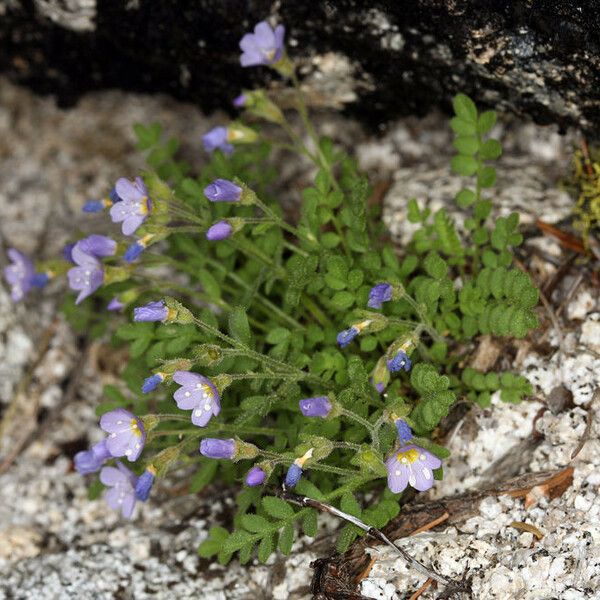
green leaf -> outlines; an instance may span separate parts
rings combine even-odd
[[[423,263],[423,266],[428,275],[435,279],[443,279],[446,275],[448,271],[448,266],[446,262],[436,253],[431,253],[426,256]]]
[[[340,291],[333,296],[331,300],[331,304],[333,308],[340,311],[349,309],[354,304],[355,300],[354,294],[346,291]]]
[[[460,154],[465,155],[472,156],[476,154],[479,148],[479,142],[476,136],[459,136],[454,139],[453,144],[456,149]]]
[[[236,530],[224,541],[223,546],[223,550],[227,553],[232,553],[237,551],[248,545],[252,545],[253,541],[251,534],[245,531],[240,530]]]
[[[245,309],[241,305],[233,308],[229,316],[229,329],[231,336],[246,345],[250,345],[251,339],[251,333]]]
[[[271,523],[261,516],[256,514],[252,514],[246,513],[241,518],[241,523],[244,528],[251,532],[255,533],[259,533],[269,528]]]
[[[480,134],[484,134],[492,129],[496,122],[496,112],[489,110],[491,111],[486,111],[480,114],[478,121],[477,127]]]
[[[321,237],[321,244],[324,248],[328,249],[332,249],[337,247],[341,243],[341,239],[337,233],[331,232],[325,232]]]
[[[460,190],[455,197],[456,202],[461,208],[465,208],[469,206],[476,200],[476,196],[475,192],[469,189],[465,188]]]
[[[272,534],[268,534],[262,539],[259,545],[258,552],[258,558],[260,562],[265,563],[274,550],[274,538]]]
[[[493,167],[485,166],[480,169],[477,176],[478,182],[481,188],[490,188],[495,184],[496,180],[496,171]]]
[[[477,122],[477,109],[475,104],[466,94],[459,93],[454,97],[452,102],[454,110],[457,116],[463,120],[475,123]]]
[[[302,523],[302,529],[305,535],[309,537],[315,537],[317,533],[318,527],[317,511],[314,509],[310,509],[304,517]]]
[[[484,160],[491,160],[496,159],[501,156],[502,152],[502,147],[499,141],[495,139],[487,139],[482,145],[480,149],[480,158]]]
[[[465,176],[470,176],[476,173],[479,165],[478,161],[472,157],[460,154],[453,157],[451,161],[451,167],[454,172],[460,175]]]
[[[288,329],[281,327],[276,327],[268,331],[265,340],[270,344],[276,345],[281,343],[289,339],[290,335],[290,331]]]
[[[218,468],[219,464],[216,460],[206,460],[199,469],[196,470],[190,481],[190,493],[194,494],[200,491],[213,480]]]
[[[340,505],[340,509],[345,512],[353,516],[360,518],[362,511],[360,505],[357,501],[352,493],[346,492],[341,498]]]
[[[288,519],[294,517],[294,511],[289,504],[280,498],[272,496],[265,496],[262,500],[263,507],[268,514],[273,517],[279,519]]]
[[[477,129],[476,124],[458,117],[453,117],[450,122],[451,127],[456,134],[464,136],[473,135],[477,133]]]
[[[341,553],[345,552],[349,547],[350,545],[358,535],[357,527],[349,523],[347,523],[341,530],[336,545],[336,550]]]
[[[141,337],[136,339],[130,346],[130,354],[131,358],[137,358],[141,356],[145,352],[149,345],[152,340],[152,337]]]
[[[284,555],[288,555],[291,551],[294,537],[294,529],[291,523],[286,523],[281,531],[279,535],[279,541],[278,545],[280,550]]]
[[[220,285],[213,275],[209,271],[205,269],[199,269],[197,275],[198,278],[201,283],[203,289],[209,298],[214,299],[219,299],[221,295]]]

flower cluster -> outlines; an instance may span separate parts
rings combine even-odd
[[[426,492],[440,477],[443,451],[427,440],[467,385],[453,361],[443,362],[452,349],[448,332],[479,327],[479,307],[460,309],[470,302],[468,282],[458,291],[455,280],[476,272],[478,281],[498,275],[480,264],[477,269],[452,261],[435,245],[410,245],[403,259],[372,228],[368,182],[349,155],[318,134],[308,120],[305,99],[284,46],[285,27],[262,22],[240,40],[240,66],[266,66],[287,78],[295,98],[282,109],[268,90],[243,90],[233,103],[242,110],[239,120],[212,128],[201,137],[210,161],[199,175],[165,151],[160,140],[147,147],[151,170],[133,179],[119,178],[107,198],[86,201],[83,211],[110,216],[120,237],[92,234],[64,248],[63,261],[36,265],[13,248],[5,274],[15,302],[56,275],[65,275],[78,304],[96,292],[109,306],[90,318],[122,322],[109,331],[130,344],[129,365],[122,373],[132,398],[101,416],[99,425],[105,437],[74,457],[75,468],[82,476],[98,473],[108,505],[131,519],[137,503],[147,501],[156,482],[178,461],[199,466],[189,486],[197,490],[217,476],[255,488],[269,482],[281,485],[283,491],[260,499],[259,489],[240,493],[240,514],[235,526],[248,529],[238,540],[259,541],[262,556],[268,555],[275,540],[284,553],[292,544],[292,508],[281,504],[297,493],[330,501],[359,520],[361,511],[352,494],[387,485],[394,495],[411,488]],[[274,143],[315,163],[315,184],[303,190],[300,214],[289,216],[269,193],[272,171],[261,163]],[[383,526],[400,505],[388,492],[383,502],[369,507],[368,522]],[[273,137],[259,137],[258,120],[283,125]],[[208,546],[225,557],[222,528]],[[479,392],[496,381],[483,373],[471,386]],[[314,536],[313,513],[308,511],[302,525]],[[523,284],[518,274],[505,284],[511,293]],[[296,107],[300,120],[287,120],[290,107]],[[278,538],[272,534],[287,521]]]

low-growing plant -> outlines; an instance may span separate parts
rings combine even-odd
[[[136,501],[146,501],[155,479],[182,471],[193,494],[215,481],[232,486],[241,481],[233,532],[214,526],[199,553],[226,563],[236,553],[246,563],[256,548],[262,562],[277,548],[287,555],[299,528],[310,537],[317,533],[317,515],[313,507],[296,508],[268,489],[279,482],[313,499],[325,501],[379,529],[398,514],[404,489],[428,490],[443,475],[441,461],[449,452],[436,442],[436,430],[458,399],[488,406],[495,391],[506,402],[517,402],[532,390],[524,378],[511,373],[479,372],[467,366],[478,334],[522,338],[537,325],[538,291],[527,274],[513,266],[513,248],[521,243],[517,214],[491,219],[492,201],[487,193],[497,178],[491,162],[502,154],[500,143],[489,135],[497,118],[493,111],[480,112],[466,95],[454,97],[454,171],[465,178],[465,187],[455,196],[456,205],[467,214],[461,230],[445,207],[434,212],[411,199],[407,218],[418,227],[408,247],[400,248],[387,240],[379,209],[370,203],[371,187],[353,158],[326,137],[319,137],[310,121],[304,96],[283,46],[283,30],[262,23],[242,40],[242,65],[267,64],[289,82],[302,132],[264,90],[244,91],[234,104],[244,110],[243,118],[204,134],[204,143],[212,158],[196,175],[178,156],[178,140],[164,138],[160,124],[135,126],[139,150],[145,152],[149,169],[134,180],[120,179],[107,199],[87,202],[84,211],[101,213],[107,209],[132,243],[93,234],[66,249],[65,260],[40,265],[37,272],[25,256],[11,250],[14,265],[6,270],[15,301],[52,276],[66,273],[71,287],[79,292],[75,305],[67,303],[64,310],[82,328],[111,332],[114,343],[129,345],[129,360],[121,375],[129,390],[107,385],[105,402],[97,408],[106,439],[75,457],[76,467],[83,474],[98,472],[109,504],[131,517]],[[277,172],[268,162],[272,148],[281,148],[314,165],[313,184],[302,190],[299,219],[291,219],[273,193]],[[362,530],[350,522],[340,530],[337,547],[342,552]],[[286,141],[268,138],[258,124],[262,121],[279,126]],[[105,464],[116,458],[128,459],[134,470]],[[107,312],[98,308],[110,299]]]

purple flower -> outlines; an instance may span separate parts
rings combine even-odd
[[[72,251],[72,258],[76,263],[76,257],[73,253],[77,252],[78,257],[81,253],[97,258],[102,258],[114,255],[116,251],[117,245],[115,241],[106,236],[96,234],[92,234],[76,243]]]
[[[107,310],[110,311],[115,312],[119,312],[123,309],[125,305],[117,298],[119,297],[113,297],[112,299],[107,306]]]
[[[328,415],[332,408],[332,405],[327,396],[323,396],[319,397],[306,398],[299,401],[299,406],[303,415],[307,417],[319,417],[324,418]]]
[[[228,131],[226,127],[221,126],[217,126],[202,136],[203,143],[205,151],[211,153],[217,149],[220,149],[224,154],[228,155],[233,152],[233,145],[228,142]]]
[[[248,486],[253,487],[260,485],[265,481],[266,477],[266,472],[261,468],[257,466],[253,466],[248,472],[245,479],[245,482]]]
[[[366,305],[370,308],[381,309],[383,303],[392,300],[393,292],[393,286],[388,283],[383,283],[376,285],[370,290],[368,304]]]
[[[383,393],[385,389],[385,385],[382,381],[375,383],[374,386],[376,390],[379,394],[382,394]]]
[[[33,264],[27,256],[13,248],[9,248],[7,253],[12,263],[4,268],[4,275],[7,282],[11,287],[11,297],[14,302],[18,302],[24,298],[33,286],[33,280],[35,272]]]
[[[145,379],[142,388],[142,393],[148,393],[154,390],[159,384],[163,382],[165,378],[162,373],[156,373]]]
[[[240,47],[243,52],[240,58],[240,62],[241,66],[245,67],[261,65],[271,65],[278,61],[282,56],[284,47],[284,41],[285,29],[283,25],[278,25],[274,31],[266,21],[262,21],[255,26],[254,33],[248,33],[243,36],[240,42]]]
[[[62,252],[63,259],[68,262],[73,263],[72,255],[72,251],[75,245],[75,243],[68,243],[64,245]]]
[[[228,238],[232,234],[233,230],[233,226],[226,220],[222,220],[212,225],[207,231],[206,234],[206,238],[210,241],[219,241]]]
[[[343,348],[349,345],[352,341],[360,332],[356,327],[353,326],[349,328],[340,332],[337,336],[337,341],[340,347]]]
[[[173,395],[178,407],[183,410],[192,410],[192,423],[197,426],[202,427],[206,426],[213,415],[216,416],[220,413],[220,397],[218,391],[210,379],[199,374],[186,371],[176,371],[173,375],[173,380],[181,386]]]
[[[200,453],[206,457],[216,459],[233,459],[236,454],[237,445],[234,439],[228,439],[224,440],[215,438],[206,438],[200,441]]]
[[[92,235],[87,238],[85,238],[76,243],[71,253],[72,259],[76,266],[70,269],[67,274],[70,288],[80,292],[76,300],[76,304],[78,304],[95,291],[102,285],[104,278],[104,270],[98,258],[113,255],[116,250],[116,242],[108,237],[99,235]]]
[[[164,300],[158,300],[160,301],[151,302],[139,307],[134,308],[134,321],[139,322],[149,322],[158,321],[165,322],[169,315],[169,310],[166,306]]]
[[[98,213],[103,211],[105,207],[104,201],[99,200],[87,200],[84,204],[81,211],[88,213]]]
[[[82,475],[98,472],[105,462],[112,457],[112,456],[107,447],[106,438],[93,446],[88,450],[79,452],[75,455],[74,460],[75,469]]]
[[[245,105],[247,101],[247,96],[243,93],[242,93],[234,99],[232,103],[234,106],[239,108],[245,106]]]
[[[135,488],[137,483],[137,478],[134,473],[127,468],[118,460],[115,467],[106,466],[101,469],[100,476],[100,481],[109,488],[104,492],[104,496],[108,505],[115,510],[120,510],[124,518],[131,518],[135,506],[136,500]]]
[[[117,192],[115,187],[113,187],[110,192],[109,195],[109,199],[112,204],[123,201],[122,200],[122,199]]]
[[[119,408],[106,413],[101,417],[100,426],[103,430],[109,434],[107,438],[107,447],[112,456],[117,457],[126,456],[130,462],[135,461],[140,455],[143,449],[146,438],[146,433],[143,425],[140,419],[130,412],[121,408]]]
[[[217,179],[204,188],[204,193],[207,199],[212,202],[239,202],[243,189],[231,181],[224,179]]]
[[[110,212],[111,218],[113,222],[122,222],[122,231],[124,235],[132,235],[136,230],[146,219],[152,208],[152,202],[148,196],[148,192],[142,179],[138,176],[133,182],[125,178],[120,178],[116,183],[115,188],[116,192],[122,201],[115,204],[111,207]]]
[[[298,465],[296,463],[292,463],[289,468],[286,474],[285,481],[285,486],[288,488],[293,488],[297,484],[301,477],[303,473],[303,469]]]
[[[123,256],[124,260],[130,263],[134,261],[138,258],[145,248],[145,246],[138,241],[136,241],[127,248]]]
[[[425,491],[431,488],[434,482],[432,470],[439,468],[441,465],[441,461],[428,451],[418,446],[413,445],[409,445],[401,448],[393,453],[386,461],[386,466],[388,473],[388,487],[394,493],[401,492],[409,485],[420,491]]]
[[[410,427],[403,419],[396,419],[395,424],[399,438],[400,444],[405,444],[412,439],[413,435],[412,429]]]
[[[412,365],[411,361],[404,351],[399,351],[392,359],[387,361],[387,367],[390,372],[397,372],[403,369],[406,373],[410,371]]]
[[[140,476],[137,481],[135,485],[135,499],[145,502],[148,498],[153,485],[156,474],[156,469],[152,466],[148,466]]]

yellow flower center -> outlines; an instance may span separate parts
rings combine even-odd
[[[144,196],[140,205],[140,213],[145,216],[148,212],[148,197]]]
[[[397,459],[399,462],[404,464],[416,462],[419,458],[419,452],[414,448],[408,450],[403,452],[401,451],[397,453]]]
[[[138,427],[137,419],[133,418],[130,423],[130,427],[133,433],[139,437],[143,436],[142,435],[142,432],[140,428],[141,427]]]

